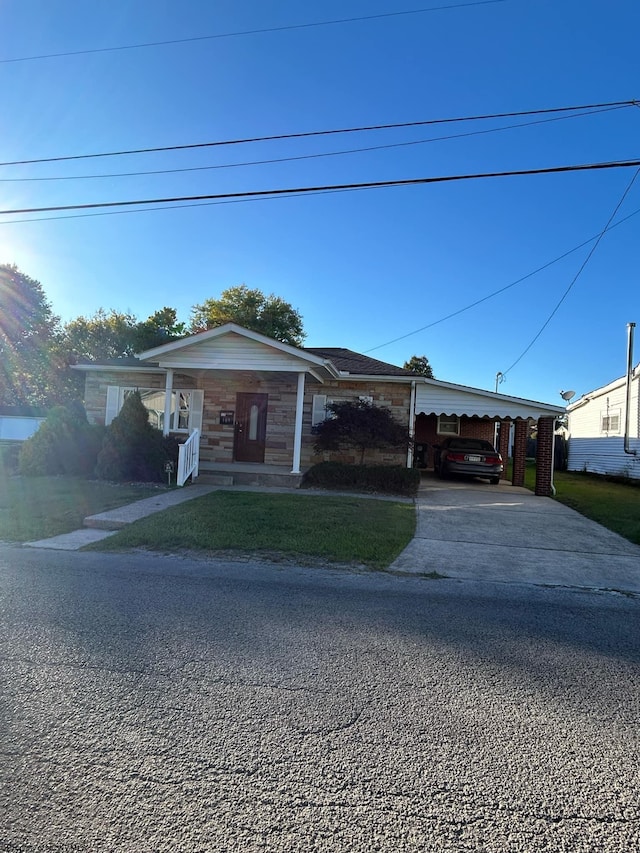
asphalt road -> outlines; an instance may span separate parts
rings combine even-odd
[[[239,562],[213,563],[153,556],[68,553],[0,547],[0,851],[39,853],[185,851],[600,851],[640,850],[640,732],[640,599],[614,594],[453,580],[437,580]]]

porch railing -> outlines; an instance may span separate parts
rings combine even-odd
[[[178,460],[177,481],[177,486],[183,486],[190,475],[194,479],[198,476],[199,464],[199,455],[200,433],[199,429],[194,429],[187,440],[179,446]]]

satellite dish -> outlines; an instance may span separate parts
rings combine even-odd
[[[572,399],[576,392],[572,390],[568,391],[562,391],[560,392],[561,396],[564,400],[568,402]]]

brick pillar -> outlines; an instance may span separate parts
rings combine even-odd
[[[526,455],[526,449],[528,433],[528,421],[521,419],[515,420],[514,435],[512,486],[523,486],[525,479]]]
[[[506,469],[509,450],[510,421],[501,420],[499,431],[498,451],[502,457],[505,468],[505,477],[506,475]]]
[[[554,418],[542,417],[538,419],[536,466],[536,473],[535,494],[541,496],[551,496],[552,492],[551,486],[552,480],[552,452],[554,437]]]

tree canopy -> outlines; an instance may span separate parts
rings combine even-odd
[[[62,364],[55,348],[59,319],[54,315],[40,283],[26,275],[13,265],[0,265],[0,403],[4,405],[28,404],[33,405],[48,405],[58,400],[60,391],[58,370]]]
[[[186,335],[186,324],[178,322],[175,308],[165,307],[149,316],[146,321],[139,321],[134,314],[112,310],[108,312],[101,308],[91,317],[80,316],[63,326],[61,339],[61,345],[72,357],[96,360],[129,356],[161,345]]]
[[[403,367],[406,369],[411,370],[430,379],[435,379],[435,377],[431,366],[425,354],[421,356],[413,355],[409,360],[404,363]]]
[[[190,331],[195,333],[218,327],[228,322],[232,322],[280,341],[295,346],[301,346],[305,337],[301,315],[291,304],[273,294],[266,296],[258,289],[249,289],[245,284],[229,288],[222,292],[219,298],[210,298],[192,308]]]

